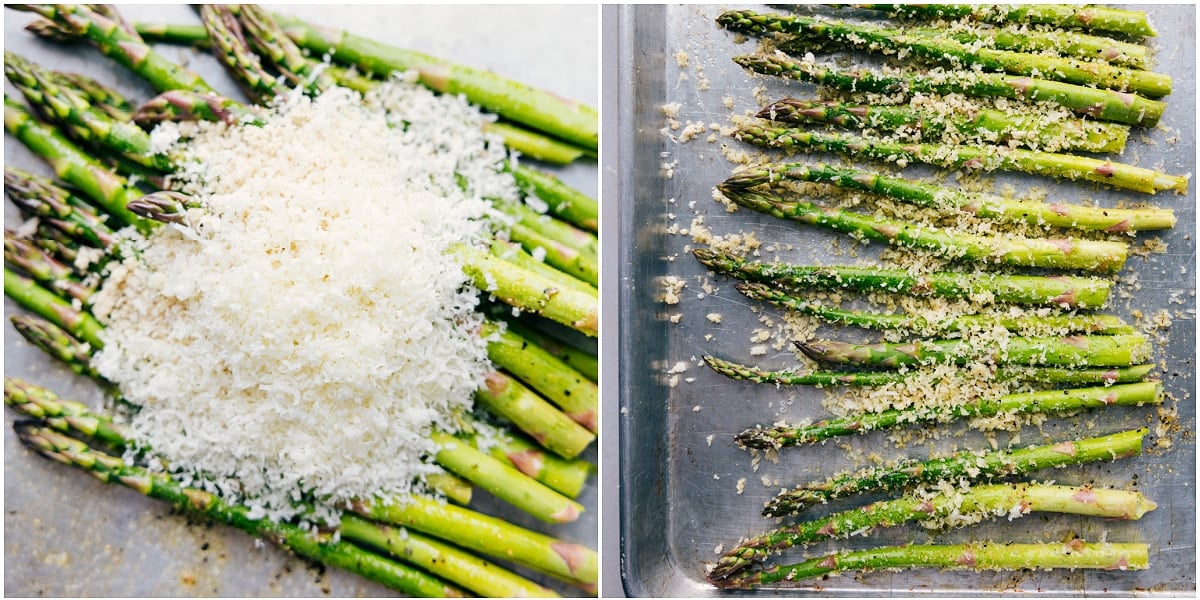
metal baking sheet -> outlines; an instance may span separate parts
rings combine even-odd
[[[392,592],[347,572],[314,567],[233,528],[188,520],[161,503],[120,487],[106,485],[73,468],[57,465],[24,449],[11,430],[14,412],[4,411],[4,592],[6,596],[386,596]],[[324,25],[339,27],[376,39],[493,71],[595,106],[599,102],[598,61],[598,8],[591,6],[306,6],[272,7]],[[118,87],[135,100],[149,100],[154,90],[89,46],[44,43],[22,29],[33,16],[8,9],[4,10],[4,47],[47,67],[84,73]],[[74,376],[32,347],[11,329],[6,318],[3,329],[5,374],[26,378],[66,396],[97,405],[100,397],[92,382]],[[593,479],[579,499],[587,509],[579,521],[552,528],[524,515],[510,515],[511,521],[596,548],[599,522],[597,485]],[[212,58],[178,46],[161,46],[163,54],[200,72],[216,88],[240,98],[237,88]],[[140,22],[199,23],[194,9],[185,5],[119,6],[123,15]],[[576,188],[596,194],[599,173],[594,160],[557,170],[557,174]],[[5,136],[5,163],[49,175],[46,165],[15,140]],[[479,507],[508,512],[506,506],[478,491]],[[17,211],[5,202],[5,227],[18,225]],[[6,298],[5,317],[20,310]],[[595,463],[598,455],[594,446],[584,456]]]
[[[620,314],[619,355],[620,499],[621,572],[625,593],[632,596],[700,597],[721,595],[704,581],[706,566],[741,538],[773,528],[776,522],[759,516],[760,507],[782,486],[821,478],[856,464],[848,457],[873,452],[890,459],[971,444],[951,433],[934,443],[898,450],[879,431],[824,445],[781,450],[777,464],[763,459],[756,470],[748,453],[733,445],[732,435],[755,424],[823,418],[820,390],[769,386],[727,380],[696,361],[704,353],[768,368],[793,368],[800,364],[791,352],[771,347],[766,355],[750,356],[751,333],[760,326],[759,316],[726,279],[710,274],[685,250],[694,245],[689,235],[671,234],[672,228],[686,229],[698,216],[715,235],[754,230],[764,246],[763,258],[827,264],[856,260],[847,254],[847,238],[744,210],[730,213],[711,199],[712,189],[734,169],[722,149],[742,147],[739,142],[708,131],[683,144],[665,134],[664,104],[678,103],[677,122],[729,125],[731,117],[757,107],[756,92],[772,100],[788,96],[813,97],[813,86],[748,75],[729,58],[752,51],[756,44],[719,29],[713,20],[726,6],[699,6],[624,6],[617,12],[619,137],[617,190],[618,209]],[[1132,460],[1037,475],[1057,482],[1136,488],[1158,502],[1158,508],[1136,523],[1041,515],[1008,522],[996,521],[937,535],[909,525],[846,541],[811,546],[808,554],[926,540],[1050,541],[1075,533],[1086,539],[1141,541],[1151,545],[1151,569],[1137,572],[1044,572],[986,573],[925,570],[847,574],[788,589],[788,593],[845,596],[989,596],[1021,591],[1058,596],[1195,594],[1196,587],[1195,502],[1195,184],[1186,196],[1162,193],[1153,197],[1019,175],[996,174],[994,187],[1044,188],[1051,200],[1100,203],[1151,202],[1176,209],[1179,226],[1159,235],[1168,251],[1130,259],[1120,278],[1120,292],[1109,311],[1124,316],[1168,310],[1173,320],[1166,339],[1156,339],[1156,358],[1174,418],[1161,418],[1153,408],[1085,414],[1075,418],[1050,418],[1043,427],[1022,429],[1021,443],[1110,432],[1140,424],[1179,426],[1152,434],[1168,443]],[[1175,88],[1159,128],[1136,131],[1122,159],[1180,174],[1195,174],[1195,6],[1145,6],[1160,34],[1155,40],[1158,69],[1173,75]],[[662,278],[673,275],[687,282],[678,305],[662,304]],[[791,550],[771,562],[798,562],[806,551]],[[822,328],[827,337],[848,337],[850,328]],[[670,371],[682,362],[687,367],[672,388]],[[903,172],[923,176],[932,171],[911,167]],[[833,242],[841,241],[842,256],[830,252]],[[710,312],[722,315],[720,324],[705,319]],[[838,509],[861,504],[854,500],[836,503]],[[764,251],[774,243],[786,247],[779,253]],[[779,311],[765,307],[762,314],[778,318]],[[863,257],[879,249],[877,244],[861,250]]]

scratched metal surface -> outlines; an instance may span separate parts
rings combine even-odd
[[[764,258],[831,264],[852,259],[830,253],[831,242],[844,237],[743,210],[730,214],[711,200],[711,189],[733,170],[719,146],[740,144],[726,137],[708,143],[708,132],[684,144],[665,138],[662,104],[679,102],[678,122],[723,123],[756,107],[754,88],[765,85],[768,98],[812,96],[812,86],[748,75],[729,58],[754,50],[754,40],[739,44],[712,21],[725,6],[626,6],[619,12],[619,206],[621,321],[620,339],[621,565],[625,592],[632,596],[719,596],[704,580],[705,566],[742,537],[770,529],[775,523],[758,515],[760,507],[780,486],[821,478],[854,465],[847,456],[875,451],[887,458],[928,455],[930,445],[897,450],[878,432],[848,439],[850,453],[835,444],[782,450],[777,464],[763,460],[756,472],[747,453],[733,445],[732,436],[745,428],[785,419],[822,418],[821,392],[803,387],[779,388],[731,381],[695,362],[705,353],[769,368],[794,368],[797,358],[785,350],[750,357],[750,335],[759,318],[727,279],[711,276],[686,251],[690,237],[665,233],[674,224],[684,229],[699,215],[715,234],[754,230],[765,248],[774,243],[793,245],[780,253],[764,252]],[[1063,482],[1139,489],[1159,504],[1139,522],[1118,522],[1067,516],[1035,516],[1008,522],[994,522],[936,535],[911,525],[844,542],[813,545],[810,556],[844,548],[933,540],[1053,541],[1074,533],[1088,540],[1141,541],[1151,545],[1151,569],[1138,572],[1038,572],[992,573],[924,571],[848,574],[789,589],[787,593],[847,596],[991,596],[1021,590],[1059,596],[1195,594],[1195,498],[1195,183],[1186,196],[1159,193],[1152,202],[1176,209],[1179,227],[1160,235],[1168,252],[1130,260],[1120,278],[1120,295],[1109,311],[1127,317],[1168,309],[1174,321],[1167,340],[1156,342],[1155,354],[1168,395],[1167,406],[1178,411],[1179,428],[1163,433],[1169,448],[1155,448],[1138,458],[1095,466],[1062,469],[1040,476]],[[1155,41],[1159,69],[1172,75],[1176,86],[1160,128],[1135,134],[1122,159],[1180,174],[1195,173],[1195,6],[1145,6],[1161,34]],[[1021,445],[1162,423],[1152,407],[1049,419],[1043,428],[1022,430]],[[1075,202],[1093,200],[1108,207],[1119,201],[1150,201],[1135,193],[1016,175],[994,175],[997,186],[1046,187],[1050,199]],[[954,427],[931,447],[940,451],[980,444],[979,438]],[[661,277],[676,275],[688,283],[677,306],[661,304]],[[681,360],[690,365],[676,387],[669,387],[667,370]],[[772,561],[787,565],[809,555],[793,549]],[[820,334],[835,338],[851,336],[849,328],[823,329]],[[673,177],[665,179],[659,165],[673,164]],[[859,500],[836,502],[836,509],[860,505]],[[925,176],[930,170],[911,167],[903,172]],[[720,325],[706,320],[707,313],[721,313]],[[709,295],[701,287],[706,280],[717,288]]]
[[[15,414],[4,411],[4,595],[22,597],[45,596],[385,596],[391,591],[343,571],[318,569],[235,529],[187,520],[163,504],[117,486],[107,486],[75,469],[58,465],[25,450],[10,429]],[[596,105],[600,97],[596,69],[598,53],[598,9],[593,6],[377,6],[339,7],[308,5],[287,10],[310,20],[501,73],[512,78]],[[86,73],[120,88],[134,100],[147,100],[153,90],[90,47],[43,43],[21,29],[31,16],[5,9],[4,46],[47,67]],[[98,403],[99,396],[92,382],[76,377],[24,342],[4,320],[4,374],[24,377],[71,398]],[[577,523],[551,528],[477,492],[477,507],[538,530],[595,547],[598,539],[598,492],[594,479],[580,497],[587,510]],[[211,57],[173,46],[163,46],[165,57],[187,62],[216,88],[238,97],[237,88]],[[129,18],[151,22],[198,23],[194,10],[184,5],[119,7]],[[558,170],[560,178],[595,196],[599,174],[595,161]],[[5,136],[5,163],[49,174],[46,166],[15,140]],[[17,212],[5,202],[6,227],[18,224]],[[6,297],[5,317],[19,310]],[[585,456],[594,463],[597,456],[594,446]],[[498,38],[497,31],[523,32]]]

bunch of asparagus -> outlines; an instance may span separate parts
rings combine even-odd
[[[985,377],[1006,384],[1011,393],[936,402],[901,398],[884,407],[796,425],[781,423],[744,430],[734,440],[742,448],[772,451],[885,429],[1009,415],[1055,414],[1162,403],[1161,384],[1144,380],[1153,368],[1149,341],[1121,318],[1101,313],[1129,252],[1126,238],[1138,232],[1172,228],[1176,220],[1170,208],[1107,208],[1007,198],[849,166],[778,161],[741,168],[716,188],[734,206],[891,245],[899,256],[916,249],[966,268],[934,272],[858,266],[821,266],[758,262],[715,247],[692,250],[695,257],[713,272],[741,280],[736,289],[747,297],[832,324],[889,332],[889,341],[863,344],[831,340],[796,340],[798,353],[824,368],[801,371],[769,371],[705,355],[710,368],[733,379],[780,385],[885,387],[903,397],[906,382]],[[1122,153],[1131,126],[1155,126],[1173,85],[1169,76],[1147,70],[1149,50],[1133,40],[1152,33],[1141,14],[1114,9],[1014,8],[885,5],[895,15],[1042,23],[1064,28],[1097,20],[1096,31],[1115,26],[1130,42],[1063,30],[978,28],[963,24],[903,28],[806,16],[735,10],[719,15],[717,23],[729,31],[763,37],[763,52],[733,58],[750,71],[813,83],[829,94],[819,99],[782,99],[763,108],[733,136],[754,145],[905,164],[916,161],[964,171],[1012,170],[1145,192],[1187,191],[1188,179],[1124,163],[1065,152]],[[885,491],[908,495],[781,528],[743,541],[723,554],[707,577],[716,587],[742,589],[794,581],[852,569],[931,566],[988,569],[1059,567],[1146,568],[1147,546],[1118,544],[1018,545],[922,546],[908,546],[834,554],[787,566],[764,566],[772,553],[799,544],[846,537],[915,519],[956,526],[1010,513],[1011,507],[1101,515],[1067,501],[1115,498],[1112,516],[1138,519],[1153,502],[1121,490],[989,484],[1042,468],[1114,459],[1141,453],[1145,429],[1106,436],[989,452],[963,451],[928,460],[909,460],[787,488],[766,504],[763,516],[782,517],[846,496]],[[886,74],[814,64],[812,55],[838,48],[897,56],[905,69]],[[920,207],[913,219],[825,205],[809,196],[830,196],[861,205],[863,196],[900,213],[904,204]],[[922,297],[952,308],[928,315],[895,313],[895,305],[915,306]],[[980,234],[960,224],[991,220],[1026,233]],[[877,312],[840,307],[847,295],[888,307]],[[860,130],[863,138],[797,127],[826,126]],[[1020,274],[1027,267],[1089,274]],[[988,106],[989,97],[1028,102],[1015,110],[1011,102]],[[1032,490],[1050,495],[1028,503],[1023,496]],[[947,95],[959,104],[937,105]],[[917,72],[922,62],[939,68]]]
[[[33,384],[5,377],[5,403],[32,419],[17,426],[21,441],[47,457],[88,470],[104,481],[119,483],[286,547],[302,557],[350,570],[413,595],[553,596],[555,591],[490,561],[499,560],[594,593],[598,572],[596,551],[465,508],[474,485],[546,523],[574,521],[584,509],[575,500],[595,468],[578,457],[596,438],[598,398],[594,355],[539,332],[547,327],[524,318],[508,326],[492,320],[479,334],[489,340],[488,354],[497,369],[475,396],[479,406],[505,423],[485,446],[475,437],[481,418],[463,414],[461,433],[433,433],[440,450],[428,459],[445,470],[427,481],[429,497],[365,498],[347,505],[335,536],[251,516],[247,510],[101,451],[76,436],[121,450],[133,441],[114,420]],[[5,170],[5,193],[37,229],[30,235],[5,231],[5,294],[37,316],[14,315],[13,325],[30,343],[110,389],[89,364],[91,354],[103,347],[103,325],[89,313],[90,299],[103,280],[107,261],[132,251],[118,243],[114,230],[131,224],[145,233],[197,206],[193,199],[160,187],[174,167],[171,157],[151,153],[148,133],[135,124],[175,119],[255,120],[257,109],[216,93],[200,76],[162,57],[115,11],[104,7],[32,5],[21,7],[42,15],[29,29],[55,39],[85,39],[163,93],[139,109],[113,89],[87,78],[47,70],[7,51],[4,72],[38,116],[6,96],[5,130],[45,160],[65,185],[13,168]],[[533,145],[573,148],[550,162],[564,162],[595,151],[597,123],[592,109],[487,73],[345,34],[337,36],[292,19],[284,27],[258,6],[203,6],[204,38],[249,97],[265,101],[298,85],[315,94],[335,84],[366,90],[377,83],[338,66],[323,71],[307,52],[327,53],[382,77],[399,68],[420,70],[422,82],[443,92],[464,93],[507,119],[540,129],[502,136],[519,153]],[[513,166],[513,176],[526,194],[548,208],[546,217],[521,204],[502,207],[514,220],[510,231],[500,227],[489,249],[461,246],[452,250],[475,285],[515,308],[594,338],[597,333],[597,212],[596,202],[545,172]],[[307,51],[292,41],[308,35]]]

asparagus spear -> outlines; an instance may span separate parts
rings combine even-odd
[[[927,364],[947,363],[961,365],[982,360],[1003,364],[1072,367],[1119,367],[1137,364],[1149,358],[1150,350],[1146,339],[1140,335],[1115,335],[1111,336],[1023,337],[1011,337],[1001,343],[978,344],[963,340],[929,340],[899,343],[856,344],[825,340],[806,342],[795,342],[796,347],[812,360],[827,364],[843,364],[889,368]]]
[[[565,414],[594,433],[598,433],[598,387],[568,365],[514,332],[503,330],[493,322],[485,322],[480,334],[488,341],[488,358],[499,367],[508,371],[562,409]]]
[[[777,566],[738,575],[714,583],[723,589],[752,589],[759,586],[783,582],[793,582],[856,569],[880,569],[925,568],[986,570],[1061,569],[1146,569],[1149,565],[1147,544],[1131,543],[1088,543],[1075,539],[1066,543],[1025,544],[979,542],[955,545],[907,545],[831,554],[791,565]]]
[[[476,399],[494,413],[510,421],[518,428],[528,434],[544,447],[564,458],[574,458],[595,440],[596,436],[581,425],[553,407],[519,382],[500,372],[493,372],[486,377],[485,385],[475,392]]]
[[[260,103],[277,95],[286,90],[286,86],[264,68],[259,57],[250,46],[232,7],[224,5],[203,4],[198,11],[213,44],[214,54],[230,74],[238,83],[244,93],[256,103]]]
[[[767,503],[763,511],[763,516],[782,516],[798,513],[813,505],[852,495],[874,491],[891,491],[943,480],[958,481],[964,477],[972,481],[988,480],[1017,475],[1046,468],[1117,459],[1140,454],[1147,429],[1143,428],[1105,436],[1029,447],[988,452],[964,451],[926,461],[906,460],[887,466],[868,469],[855,473],[836,476],[826,481],[801,485],[778,495]]]
[[[36,313],[48,321],[95,348],[99,348],[103,346],[100,336],[103,326],[89,313],[76,310],[67,302],[42,287],[32,280],[17,274],[7,268],[4,272],[4,293],[19,304]]]
[[[1127,256],[1128,246],[1121,242],[1066,238],[1032,238],[1013,236],[987,236],[959,232],[845,210],[821,207],[802,200],[790,200],[742,190],[725,196],[737,205],[777,217],[819,226],[902,247],[922,249],[944,257],[987,264],[1115,272],[1121,269]]]
[[[35,281],[52,289],[67,301],[77,301],[83,306],[89,306],[95,291],[94,287],[87,285],[75,278],[73,268],[59,262],[31,242],[19,238],[16,233],[6,229],[4,243],[4,262],[21,270],[30,275]]]
[[[550,173],[524,167],[517,167],[512,170],[512,175],[527,194],[532,194],[548,204],[549,212],[581,228],[594,232],[598,231],[599,211],[598,202],[566,185]]]
[[[129,121],[131,117],[134,107],[129,100],[116,90],[97,81],[87,76],[75,73],[53,72],[53,75],[60,84],[67,86],[83,94],[91,105],[104,112],[117,121]]]
[[[506,303],[525,311],[536,313],[593,337],[598,334],[598,310],[594,298],[588,294],[569,289],[562,289],[546,278],[525,271],[500,259],[489,256],[482,250],[465,246],[457,246],[451,250],[459,258],[464,270],[477,288],[494,294]]]
[[[718,186],[723,192],[731,193],[782,180],[826,183],[845,189],[864,191],[923,206],[951,208],[985,218],[993,218],[1009,222],[1022,222],[1068,228],[1114,232],[1138,231],[1172,228],[1176,221],[1173,210],[1156,208],[1127,209],[1094,207],[1013,199],[982,193],[964,191],[848,167],[836,167],[825,164],[810,165],[801,163],[773,163],[740,171]]]
[[[319,63],[307,58],[302,51],[287,35],[270,14],[261,7],[251,4],[233,6],[233,13],[237,18],[246,40],[254,50],[278,68],[283,76],[289,79],[292,86],[301,85],[308,89],[317,91],[328,89],[336,84],[334,77],[324,69],[319,67]]]
[[[397,525],[446,539],[483,555],[510,561],[577,584],[595,584],[598,579],[598,558],[595,552],[585,547],[552,538],[536,532],[518,527],[497,518],[414,495],[409,501],[385,503],[374,501],[361,501],[350,504],[349,509],[371,520]]]
[[[150,230],[150,223],[135,216],[124,207],[129,200],[141,195],[139,191],[128,185],[124,179],[105,168],[69,141],[54,129],[38,123],[23,107],[11,100],[5,95],[5,129],[50,164],[58,177],[86,194],[103,209],[120,225],[132,224],[145,233]]]
[[[60,328],[41,318],[29,315],[14,315],[9,319],[19,334],[33,345],[69,366],[75,373],[99,380],[100,376],[90,365],[90,349]]]
[[[863,24],[858,25],[842,21],[820,20],[800,15],[761,14],[747,10],[727,11],[717,18],[717,23],[729,30],[756,35],[783,33],[801,36],[797,48],[803,50],[805,38],[836,43],[865,51],[916,56],[954,68],[973,67],[1077,84],[1137,93],[1156,98],[1171,94],[1172,82],[1168,75],[1099,62],[994,49],[963,43],[946,36],[930,37],[907,34],[901,31]],[[791,52],[787,43],[780,48]]]
[[[593,382],[598,382],[599,368],[598,361],[595,355],[583,351],[559,339],[541,331],[527,326],[519,321],[506,317],[505,321],[511,331],[533,342],[539,347],[575,369]]]
[[[746,281],[766,283],[786,288],[852,289],[864,292],[880,291],[917,296],[933,296],[951,299],[969,298],[974,301],[1075,308],[1097,308],[1105,305],[1112,282],[1099,278],[1069,277],[1050,277],[980,273],[937,272],[915,275],[907,271],[859,267],[829,266],[805,266],[776,263],[752,262],[734,255],[710,249],[699,248],[692,251],[700,262],[711,269]]]
[[[220,497],[198,489],[183,487],[163,473],[152,473],[90,448],[85,443],[44,428],[19,423],[14,426],[20,439],[27,447],[53,460],[84,469],[106,483],[118,483],[149,497],[169,502],[181,510],[231,525],[259,538],[280,545],[305,558],[356,573],[399,591],[415,595],[435,597],[465,595],[462,591],[416,569],[400,564],[363,550],[347,541],[337,541],[327,534],[314,534],[296,525],[251,517],[249,508],[225,503]]]
[[[1157,381],[1100,387],[1012,394],[990,399],[978,399],[956,406],[940,407],[893,409],[821,421],[810,425],[758,427],[746,430],[734,436],[736,443],[743,448],[772,449],[813,443],[840,436],[851,435],[910,424],[947,422],[958,418],[989,417],[1001,414],[1043,413],[1048,414],[1070,412],[1113,405],[1136,406],[1162,403],[1162,387]]]
[[[144,126],[151,126],[165,121],[197,120],[216,121],[230,124],[258,122],[258,116],[253,109],[231,99],[212,93],[204,93],[187,90],[169,90],[157,96],[139,107],[132,117],[134,122]]]
[[[103,15],[86,5],[68,5],[26,4],[11,7],[36,13],[53,23],[66,33],[86,38],[104,54],[143,77],[161,92],[172,89],[187,89],[200,92],[214,91],[199,75],[164,58],[139,38],[125,31],[119,22]]]
[[[316,54],[330,54],[335,60],[355,64],[365,71],[386,77],[393,71],[416,70],[420,75],[419,82],[438,92],[464,95],[470,101],[507,119],[560,138],[591,151],[598,149],[598,113],[592,108],[481,70],[448,62],[425,54],[380,43],[344,31],[327,28],[320,29],[297,19],[276,15],[277,21],[297,44]]]
[[[498,121],[483,124],[484,132],[502,137],[506,147],[524,157],[556,165],[566,165],[590,154],[581,148],[559,140],[507,122]]]
[[[1165,108],[1165,103],[1122,92],[1104,90],[1028,77],[992,73],[954,72],[947,74],[885,76],[863,70],[846,72],[777,55],[754,54],[734,57],[734,62],[747,69],[763,74],[790,78],[853,92],[949,94],[958,93],[976,97],[998,97],[1052,103],[1100,120],[1150,127],[1156,125]]]
[[[1101,61],[1141,69],[1151,69],[1151,49],[1144,45],[1076,31],[1030,29],[1026,27],[998,27],[985,29],[976,27],[958,28],[905,27],[904,32],[927,37],[948,37],[964,44],[971,45],[982,43],[984,47],[1042,54],[1050,53],[1092,61]]]
[[[377,524],[352,515],[346,515],[340,520],[339,531],[342,537],[390,554],[396,558],[415,565],[452,581],[459,582],[465,588],[483,597],[502,598],[531,597],[559,597],[556,593],[502,568],[450,545],[417,533]]]
[[[939,144],[891,142],[886,140],[845,135],[828,134],[798,129],[747,125],[734,132],[734,138],[759,146],[786,149],[804,149],[899,163],[918,162],[951,169],[1015,171],[1074,180],[1083,180],[1151,194],[1166,190],[1187,193],[1188,177],[1169,175],[1153,170],[1117,162],[1067,154],[1044,152],[987,145],[966,145],[958,146]]]
[[[861,508],[837,513],[829,516],[779,528],[744,541],[723,554],[706,578],[716,584],[758,563],[765,562],[771,554],[789,548],[830,539],[844,538],[881,527],[894,527],[910,521],[935,521],[952,514],[961,517],[991,518],[1021,516],[1034,512],[1064,513],[1117,519],[1136,520],[1156,508],[1156,504],[1140,493],[1113,489],[1043,484],[977,485],[964,491],[937,494],[931,497],[912,495],[893,500],[876,502]],[[955,526],[965,524],[956,519]]]
[[[48,179],[14,167],[6,167],[4,173],[4,187],[6,195],[23,213],[41,218],[71,236],[94,246],[107,249],[115,244],[115,234],[89,204]]]
[[[1014,332],[1035,332],[1045,336],[1050,332],[1058,333],[1081,332],[1110,334],[1133,333],[1134,329],[1117,316],[1098,314],[1063,315],[1045,315],[971,314],[947,316],[936,319],[915,315],[847,310],[825,305],[820,302],[794,296],[784,291],[760,283],[744,283],[735,285],[738,291],[750,298],[769,302],[785,309],[820,318],[832,324],[852,325],[870,329],[904,331],[921,336],[942,335],[970,330],[989,329],[998,326]]]
[[[834,386],[841,385],[876,386],[899,382],[918,376],[920,371],[861,371],[845,372],[823,371],[796,372],[790,371],[770,371],[743,365],[706,355],[703,359],[713,370],[732,379],[780,385],[803,385]],[[1051,384],[1080,385],[1126,383],[1141,381],[1154,367],[1150,364],[1119,368],[1091,368],[1075,369],[1052,367],[1030,367],[1002,366],[995,369],[994,376],[1000,380],[1016,380]]]
[[[598,290],[590,284],[555,268],[550,265],[538,260],[518,243],[495,238],[489,246],[489,251],[492,256],[509,262],[521,268],[543,277],[560,286],[585,293],[594,297],[598,297]]]
[[[66,124],[83,129],[88,132],[88,137],[95,145],[113,150],[145,167],[166,170],[170,168],[169,158],[164,155],[152,153],[149,134],[130,122],[114,120],[109,114],[96,108],[81,94],[56,82],[53,75],[15,53],[5,51],[5,75],[19,89],[30,103],[39,108],[40,113],[49,117],[52,122]]]
[[[1136,38],[1156,35],[1144,12],[1090,5],[1049,4],[1029,5],[909,4],[866,4],[859,7],[891,13],[899,17],[930,19],[965,19],[995,24],[1018,23],[1038,24],[1077,29],[1109,32]]]
[[[519,470],[476,449],[472,444],[445,433],[433,431],[430,438],[440,447],[436,455],[436,462],[451,472],[485,489],[502,500],[537,518],[550,523],[562,523],[575,521],[584,510],[581,505],[563,496],[554,490],[530,478]]]
[[[594,471],[594,466],[581,459],[568,460],[547,452],[539,445],[522,436],[514,435],[505,431],[489,446],[488,451],[490,455],[513,466],[526,475],[570,498],[577,497]]]
[[[1016,145],[1052,152],[1077,150],[1090,152],[1119,153],[1125,147],[1129,126],[1075,118],[1056,120],[1029,114],[1019,115],[1004,111],[988,109],[944,113],[924,108],[904,105],[868,105],[828,101],[813,101],[788,98],[773,103],[758,112],[756,117],[788,123],[801,124],[825,123],[845,127],[899,132],[903,135],[950,144],[970,141]]]
[[[520,244],[532,253],[540,249],[545,255],[545,261],[556,268],[598,288],[599,280],[598,255],[598,241],[595,236],[546,215],[542,215],[523,205],[499,201],[494,206],[514,219],[509,229],[509,237]]]

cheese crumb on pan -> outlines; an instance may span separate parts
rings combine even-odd
[[[201,486],[252,507],[255,516],[291,517],[301,493],[332,502],[357,497],[405,494],[419,477],[435,469],[421,459],[436,449],[428,437],[431,427],[454,432],[453,413],[466,409],[489,367],[485,342],[478,334],[477,293],[445,250],[457,243],[479,243],[487,234],[488,198],[516,198],[512,178],[501,171],[505,157],[502,145],[479,132],[480,114],[459,97],[436,96],[411,82],[395,81],[364,100],[355,93],[336,88],[313,100],[297,94],[278,102],[259,126],[202,125],[196,136],[174,148],[185,157],[178,183],[206,207],[192,212],[187,226],[159,228],[134,257],[116,266],[97,303],[109,325],[95,367],[141,409],[130,418],[135,439],[161,455],[184,484]]]

